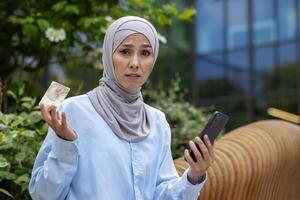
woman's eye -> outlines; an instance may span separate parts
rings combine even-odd
[[[151,54],[150,51],[146,50],[143,50],[142,53],[143,56],[149,56]]]
[[[124,50],[120,50],[120,53],[126,55],[130,54],[129,53],[129,50],[125,49]]]

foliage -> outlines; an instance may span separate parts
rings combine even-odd
[[[298,65],[291,64],[287,64],[278,67],[265,76],[264,79],[262,86],[262,90],[265,91],[282,93],[286,93],[284,98],[266,98],[266,102],[263,102],[264,111],[267,107],[273,107],[278,108],[284,110],[288,112],[295,113],[297,112],[297,98],[296,94],[297,86],[297,80],[299,79],[298,74]]]
[[[148,88],[144,94],[146,102],[164,112],[169,123],[171,128],[172,138],[171,145],[173,158],[177,158],[183,155],[184,150],[189,140],[193,140],[199,133],[203,128],[205,124],[208,120],[210,114],[212,113],[213,107],[205,107],[198,108],[183,100],[185,92],[180,89],[180,84],[181,80],[178,76],[165,91],[162,87],[156,90]]]
[[[8,94],[16,100],[15,111],[14,113],[6,114],[0,113],[0,199],[10,199],[10,197],[16,199],[31,199],[28,195],[27,188],[30,177],[32,166],[38,150],[47,130],[47,126],[42,122],[40,113],[37,109],[35,98],[27,97],[23,96],[24,86],[21,86],[17,93],[8,90]]]
[[[280,66],[271,71],[271,73],[267,74],[265,78],[264,84],[263,86],[264,90],[272,91],[273,90],[282,90],[293,89],[297,88],[297,65],[290,64],[288,65]]]
[[[214,97],[230,95],[234,94],[243,93],[241,86],[235,83],[234,83],[222,78],[214,78],[216,79],[210,78],[212,79],[208,79],[200,81],[199,82],[197,86],[199,93],[202,97]]]

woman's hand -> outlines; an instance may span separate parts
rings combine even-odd
[[[186,148],[185,153],[185,158],[188,163],[189,163],[190,167],[190,169],[188,173],[188,179],[191,183],[196,184],[205,173],[206,171],[211,165],[214,161],[214,155],[213,146],[210,141],[207,135],[205,135],[204,138],[204,142],[198,137],[195,138],[195,142],[191,141],[189,143],[190,147],[194,154],[197,161],[195,163],[194,161],[191,157],[188,150]],[[200,150],[200,152],[196,146],[197,143],[198,147],[199,146]]]
[[[73,130],[68,124],[67,122],[66,115],[64,112],[60,113],[56,110],[56,106],[53,105],[51,106],[46,107],[45,105],[41,103],[39,106],[40,106],[42,117],[55,132],[60,138],[71,141],[75,140],[77,137],[77,136]]]

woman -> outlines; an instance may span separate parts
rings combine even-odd
[[[103,55],[104,72],[99,86],[85,95],[70,98],[64,101],[58,112],[54,106],[48,107],[40,105],[43,118],[50,126],[47,136],[37,156],[32,173],[29,189],[33,199],[110,199],[114,200],[149,199],[197,199],[198,194],[206,179],[206,171],[213,161],[213,148],[206,136],[205,144],[197,137],[190,145],[197,159],[197,163],[193,161],[186,149],[185,157],[190,166],[182,177],[178,177],[172,158],[170,148],[171,135],[169,126],[162,112],[144,103],[140,91],[142,86],[147,80],[152,70],[158,54],[159,44],[156,30],[147,20],[138,17],[128,16],[119,19],[110,25],[104,38]],[[195,142],[200,148],[200,152],[196,147]]]

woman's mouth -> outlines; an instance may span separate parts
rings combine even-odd
[[[133,74],[125,74],[126,77],[133,78],[137,78],[141,77],[141,75],[132,73]]]

